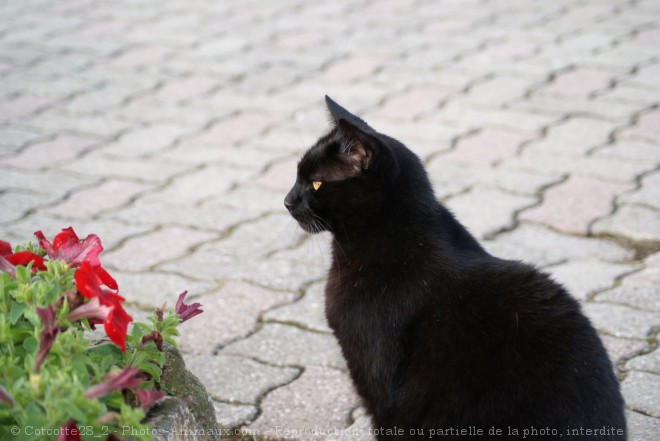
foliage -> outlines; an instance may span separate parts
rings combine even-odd
[[[178,335],[177,327],[184,319],[200,313],[199,304],[183,305],[186,291],[179,296],[175,311],[156,310],[146,323],[134,323],[129,331],[130,316],[123,308],[124,299],[119,295],[117,283],[99,263],[98,254],[103,250],[100,240],[93,234],[81,241],[70,227],[55,236],[52,245],[41,232],[35,233],[40,245],[30,243],[12,249],[8,242],[0,241],[0,439],[33,440],[122,439],[122,433],[130,433],[133,440],[150,440],[149,430],[142,422],[149,407],[164,395],[157,389],[164,362],[163,341],[174,345],[174,337]],[[102,324],[109,340],[92,334],[96,326]]]

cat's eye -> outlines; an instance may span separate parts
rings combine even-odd
[[[319,189],[322,183],[321,181],[313,181],[312,183],[312,187],[316,192]]]

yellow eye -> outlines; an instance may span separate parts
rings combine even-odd
[[[314,181],[312,182],[312,186],[315,192],[316,191],[321,187],[322,182],[318,181]]]

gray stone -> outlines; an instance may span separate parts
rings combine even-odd
[[[660,375],[632,370],[622,383],[622,392],[628,408],[645,414],[653,417],[660,418],[660,398],[656,393],[660,388]]]
[[[287,384],[299,376],[300,370],[296,368],[270,366],[241,356],[227,355],[223,354],[217,355],[194,355],[186,354],[185,358],[192,372],[203,382],[212,398],[226,403],[256,405],[263,396],[274,388]]]
[[[338,434],[332,434],[326,439],[329,441],[375,441],[376,439],[373,432],[372,420],[363,407],[359,407],[352,412],[351,419],[352,423],[346,430]]]
[[[602,262],[595,260],[573,260],[554,266],[545,268],[559,283],[563,284],[572,295],[581,300],[586,300],[591,293],[612,287],[616,279],[627,273],[637,270],[637,267],[630,265]]]
[[[606,240],[570,236],[558,233],[544,227],[523,223],[513,231],[500,234],[493,240],[484,242],[485,247],[499,257],[517,260],[521,260],[543,266],[560,263],[568,259],[574,259],[578,260],[589,259],[595,256],[607,262],[617,262],[626,260],[632,257],[632,252]]]
[[[328,325],[325,315],[325,299],[324,294],[325,282],[315,283],[306,290],[302,298],[291,304],[278,307],[271,310],[266,313],[263,318],[266,322],[278,322],[284,324],[294,324],[300,327],[316,331],[330,333],[332,332]]]
[[[656,418],[633,411],[626,411],[626,417],[628,428],[628,439],[636,441],[657,441],[658,433],[660,433],[660,418]]]
[[[589,318],[597,329],[615,337],[645,339],[653,326],[660,326],[660,316],[655,313],[633,309],[626,306],[602,303],[587,303],[582,306],[585,313]]]
[[[339,346],[334,336],[316,332],[306,331],[296,327],[273,323],[264,325],[259,331],[247,338],[228,345],[222,350],[220,354],[230,354],[254,357],[262,362],[280,366],[319,366],[346,369],[346,365]]]
[[[453,211],[462,224],[466,226],[471,233],[481,238],[489,237],[502,230],[509,229],[514,226],[514,216],[516,212],[537,203],[537,199],[533,197],[516,195],[498,190],[480,187],[474,187],[467,192],[449,198],[445,202],[449,209]]]
[[[358,398],[352,387],[347,374],[336,370],[314,366],[306,368],[302,375],[293,382],[270,393],[261,403],[262,412],[259,418],[248,428],[257,430],[268,438],[280,438],[301,440],[324,440],[330,435],[335,435],[348,427],[347,421],[351,411],[358,403]],[[321,400],[315,398],[322,396]]]
[[[162,346],[165,359],[159,385],[161,390],[170,395],[175,397],[187,406],[194,417],[194,425],[204,433],[210,434],[206,439],[212,440],[219,439],[217,431],[218,427],[214,411],[211,400],[203,384],[188,370],[180,353],[172,346],[166,344]]]
[[[656,210],[660,210],[660,191],[657,190],[660,188],[660,172],[657,172],[644,176],[641,181],[641,187],[634,191],[623,194],[618,199],[618,203],[633,204],[637,204],[647,206]],[[660,148],[655,148],[660,151]]]
[[[216,413],[216,417],[221,427],[225,430],[233,431],[234,430],[253,421],[257,415],[259,409],[255,406],[251,405],[221,403],[217,401],[213,403]]]
[[[592,225],[592,231],[596,233],[618,235],[626,237],[635,240],[660,241],[660,211],[653,210],[642,206],[634,205],[622,205],[611,215],[598,220]]]
[[[626,368],[634,370],[643,371],[660,375],[660,351],[656,348],[653,352],[633,358],[626,364]]]
[[[634,308],[650,311],[660,312],[660,285],[646,281],[633,278],[625,278],[621,285],[607,291],[598,294],[595,298],[596,301],[601,302],[616,303],[630,306]]]
[[[631,357],[639,355],[643,351],[648,349],[648,342],[643,340],[618,338],[606,335],[601,335],[600,337],[607,350],[609,356],[614,366],[621,367],[620,364]]]

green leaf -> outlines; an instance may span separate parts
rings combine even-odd
[[[28,336],[23,342],[23,346],[25,349],[27,353],[36,353],[38,349],[39,345],[39,341],[34,337],[32,336]]]
[[[27,309],[27,305],[22,303],[17,303],[17,302],[12,304],[9,315],[10,324],[15,325],[19,319],[23,316],[23,312]]]

